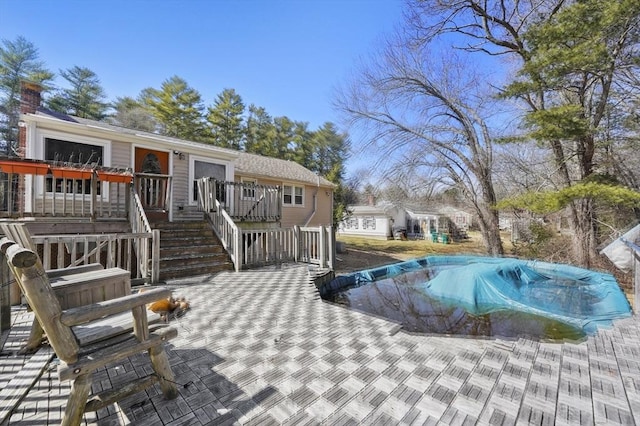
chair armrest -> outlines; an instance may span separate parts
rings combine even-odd
[[[47,270],[46,273],[49,279],[56,278],[67,275],[70,275],[78,273],[89,272],[104,269],[100,263],[92,263],[78,266],[61,269],[57,269]]]
[[[171,290],[159,288],[143,292],[102,302],[95,303],[65,310],[61,313],[60,321],[67,326],[73,326],[132,309],[171,296]]]

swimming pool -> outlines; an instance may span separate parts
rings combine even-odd
[[[323,298],[358,310],[400,322],[406,331],[433,334],[450,334],[472,336],[491,336],[513,338],[521,336],[544,339],[579,339],[603,326],[610,326],[613,320],[631,315],[630,305],[612,275],[566,265],[506,258],[494,258],[474,256],[431,256],[337,277],[320,290]]]

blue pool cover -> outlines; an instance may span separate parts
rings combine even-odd
[[[561,264],[505,258],[494,258],[474,256],[432,256],[341,276],[331,282],[327,291],[338,292],[381,280],[405,275],[414,276],[403,283],[451,306],[461,307],[471,315],[482,315],[505,310],[534,314],[565,323],[591,334],[600,326],[611,326],[612,320],[630,316],[631,310],[629,303],[612,275]],[[418,271],[428,271],[422,274],[411,274]]]

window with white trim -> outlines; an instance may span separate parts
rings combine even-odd
[[[76,165],[82,164],[88,166],[102,166],[104,157],[104,146],[45,137],[44,140],[44,158],[45,160]],[[91,179],[69,179],[45,177],[45,192],[52,192],[70,194],[91,194]],[[101,185],[97,184],[97,195],[101,194]]]
[[[192,185],[192,195],[191,202],[194,203],[198,201],[198,192],[197,181],[201,178],[206,177],[215,178],[219,183],[216,193],[216,198],[224,204],[225,200],[224,182],[226,177],[226,166],[223,164],[193,159],[192,176],[193,176]]]
[[[290,206],[304,206],[304,188],[299,186],[291,185],[283,185],[283,205]]]
[[[257,183],[257,179],[241,178],[241,183],[243,184],[242,189],[242,200],[256,200],[256,190],[255,186]]]

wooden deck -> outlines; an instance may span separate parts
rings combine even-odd
[[[228,272],[173,281],[168,284],[176,295],[185,296],[193,308],[174,322],[179,334],[170,344],[169,354],[181,395],[174,401],[165,401],[155,388],[96,413],[96,417],[85,417],[86,424],[108,425],[311,424],[517,424],[598,424],[629,425],[640,424],[640,323],[637,318],[627,318],[583,341],[550,343],[530,340],[475,339],[402,333],[396,324],[321,301],[309,277],[308,266],[288,264],[240,273]],[[59,424],[59,412],[69,390],[58,382],[54,363],[45,364],[46,352],[27,359],[13,354],[29,325],[28,313],[16,307],[11,335],[5,340],[0,361],[0,401],[28,373],[41,376],[11,416],[11,425]],[[145,368],[138,358],[101,370],[98,381],[116,385]]]

